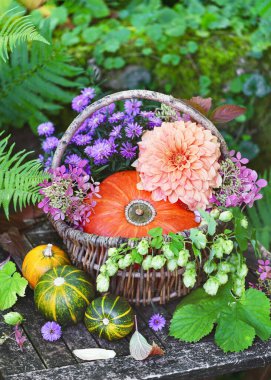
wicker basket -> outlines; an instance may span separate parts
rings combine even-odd
[[[114,294],[124,296],[129,302],[146,305],[152,302],[158,302],[163,304],[174,298],[186,295],[190,290],[185,287],[182,280],[183,269],[179,268],[175,272],[171,272],[164,268],[159,271],[143,271],[142,266],[139,270],[131,267],[126,270],[119,270],[115,277],[111,279],[110,291]],[[130,90],[113,94],[105,97],[88,106],[83,112],[76,117],[67,130],[60,141],[55,153],[52,166],[54,168],[60,165],[63,154],[67,146],[74,135],[86,118],[90,117],[94,112],[116,101],[135,98],[141,98],[150,100],[165,104],[179,111],[189,115],[192,119],[199,123],[205,128],[210,130],[220,140],[222,158],[227,157],[228,153],[227,146],[223,138],[211,121],[209,120],[198,111],[182,101],[160,93],[144,90]],[[113,238],[88,234],[74,229],[70,227],[63,221],[55,221],[50,219],[56,230],[63,240],[67,247],[68,252],[73,263],[80,268],[87,271],[95,280],[98,274],[100,266],[106,261],[107,257],[108,248],[113,247],[118,247],[121,243],[126,242],[132,247],[135,241],[120,237]],[[198,263],[197,273],[198,272],[196,287],[200,285],[204,279],[204,274],[202,267],[207,258],[207,252],[203,252],[201,265]],[[181,233],[189,235],[189,230]]]

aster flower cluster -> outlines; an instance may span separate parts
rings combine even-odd
[[[41,185],[40,194],[44,195],[42,200],[38,205],[38,207],[43,209],[44,213],[48,213],[56,220],[63,220],[65,219],[76,228],[81,229],[89,220],[89,218],[96,204],[95,197],[99,197],[99,183],[93,181],[84,169],[87,163],[83,160],[78,162],[76,167],[69,165],[68,168],[63,165],[55,169],[50,169],[51,179],[44,181]]]
[[[219,206],[228,207],[239,207],[245,205],[252,207],[255,201],[262,198],[261,189],[268,185],[266,179],[259,179],[257,172],[247,167],[249,160],[246,158],[242,157],[240,152],[230,151],[230,157],[221,162],[220,171],[222,179],[222,184],[214,193],[211,199],[211,202]]]
[[[136,99],[123,101],[123,104],[118,105],[114,103],[101,109],[85,120],[71,141],[69,147],[68,152],[65,157],[65,164],[76,166],[79,160],[86,158],[95,172],[95,167],[106,166],[113,172],[117,170],[122,170],[128,167],[131,160],[135,160],[138,150],[137,143],[145,130],[149,130],[161,125],[162,121],[153,111],[142,111],[142,102]],[[42,140],[42,147],[44,154],[39,157],[46,169],[51,166],[53,154],[57,146],[59,141],[58,137],[54,135],[55,130],[53,124],[49,122],[38,125],[38,133]],[[88,106],[95,96],[95,90],[92,88],[86,88],[80,92],[82,93],[73,99],[71,108],[77,112],[82,112]],[[90,169],[87,170],[90,174]]]

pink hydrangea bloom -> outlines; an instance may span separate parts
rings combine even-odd
[[[220,166],[218,162],[220,155],[220,145],[217,138],[210,131],[203,128],[202,126],[192,122],[177,121],[172,123],[163,123],[161,127],[154,128],[153,131],[148,131],[143,135],[142,140],[139,144],[139,157],[135,165],[140,175],[141,181],[138,185],[139,189],[150,191],[152,192],[152,197],[154,201],[167,200],[172,203],[174,203],[180,200],[184,203],[192,210],[199,208],[205,209],[208,204],[212,194],[212,189],[221,186],[221,176],[219,173]]]

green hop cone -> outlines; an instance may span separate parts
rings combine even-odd
[[[188,270],[194,270],[196,273],[196,263],[195,261],[192,261],[188,262],[185,269]]]
[[[244,278],[246,277],[248,272],[248,268],[246,264],[244,262],[239,269],[238,268],[237,274],[240,278]]]
[[[149,242],[145,239],[141,240],[138,244],[137,249],[139,253],[139,254],[144,255],[146,255],[148,253],[149,247]]]
[[[120,258],[118,262],[118,265],[121,270],[125,269],[126,268],[126,264],[124,260],[124,258]]]
[[[244,216],[240,223],[243,228],[247,229],[248,227],[248,221],[246,217]]]
[[[229,255],[232,251],[234,246],[234,244],[232,240],[224,240],[223,245],[223,249],[225,254]]]
[[[126,268],[132,265],[133,263],[133,259],[131,254],[126,254],[124,258],[124,264],[125,268]]]
[[[243,277],[242,279],[237,277],[235,278],[234,279],[233,288],[233,292],[237,295],[235,296],[241,297],[243,293],[245,290],[245,280]]]
[[[232,220],[233,216],[232,212],[230,211],[225,211],[221,213],[219,217],[219,220],[223,222],[228,222]]]
[[[165,257],[169,260],[173,258],[174,258],[174,254],[172,250],[170,248],[169,244],[164,244],[162,248],[162,250],[164,254]]]
[[[167,266],[168,270],[172,272],[178,267],[177,260],[175,259],[171,259],[167,261]]]
[[[213,296],[214,294],[215,296],[217,292],[220,285],[220,284],[217,278],[212,276],[212,277],[209,278],[203,286],[204,289],[206,293]]]
[[[107,267],[104,263],[100,268],[99,272],[104,274],[105,272],[106,274],[107,268]]]
[[[108,251],[108,256],[111,257],[117,254],[118,253],[118,249],[114,247],[113,248],[109,248]]]
[[[198,249],[204,249],[206,247],[207,241],[206,235],[202,232],[203,231],[198,230],[193,234],[193,242]]]
[[[186,266],[187,263],[190,256],[190,254],[189,250],[186,249],[180,250],[178,254],[178,262],[177,260],[178,266],[182,267]]]
[[[211,261],[207,260],[209,261],[206,261],[203,268],[205,273],[210,274],[217,269],[217,266],[215,262]]]
[[[211,246],[211,250],[214,256],[218,258],[222,258],[223,256],[223,246],[217,241]]]
[[[214,218],[214,219],[218,219],[220,214],[220,213],[219,209],[214,209],[210,212],[210,216]]]
[[[228,273],[231,271],[231,264],[227,262],[224,261],[224,262],[219,263],[218,266],[218,270],[223,272]]]
[[[162,268],[165,264],[166,260],[164,256],[162,255],[157,255],[152,258],[152,260],[151,265],[153,269],[158,270]]]
[[[100,292],[107,292],[109,289],[110,281],[109,276],[105,275],[101,273],[97,277],[96,283],[97,285],[97,290]]]
[[[216,279],[218,280],[220,285],[226,284],[228,281],[228,277],[227,273],[226,273],[222,271],[218,271],[216,275],[215,276]]]
[[[151,268],[152,264],[152,258],[154,258],[150,255],[149,255],[145,256],[145,257],[142,263],[142,266],[144,270],[149,270]]]
[[[196,282],[196,271],[193,269],[186,269],[183,275],[183,282],[186,287],[189,288],[194,286]]]
[[[117,273],[118,269],[118,265],[116,263],[110,262],[112,263],[107,263],[106,269],[107,267],[107,272],[110,277],[115,275]]]

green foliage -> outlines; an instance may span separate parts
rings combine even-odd
[[[271,189],[270,185],[271,177],[271,169],[265,172],[263,176],[268,182],[269,184],[268,186],[262,189],[263,198],[257,201],[252,208],[247,208],[247,213],[249,220],[250,224],[255,228],[257,234],[257,238],[267,249],[271,249]]]
[[[22,16],[23,12],[19,11],[18,12],[18,8],[13,8],[4,13],[0,18],[0,56],[5,62],[8,58],[8,50],[13,51],[16,46],[23,42],[36,41],[42,42],[46,44],[50,43],[37,31],[35,27],[30,20],[30,16]]]
[[[81,85],[73,79],[83,71],[81,69],[70,65],[70,59],[60,47],[56,45],[52,46],[33,42],[29,52],[27,46],[23,44],[16,48],[13,52],[9,63],[0,63],[0,92],[1,96],[0,113],[0,126],[13,125],[17,127],[21,127],[27,122],[32,128],[35,131],[38,124],[46,120],[45,113],[54,113],[61,108],[61,104],[66,103],[71,101],[73,94],[69,89],[74,87],[78,88]]]
[[[17,296],[21,297],[25,296],[25,290],[28,283],[26,279],[25,279],[16,271],[16,267],[13,262],[9,261],[1,268],[0,273],[0,281],[1,285],[0,290],[0,310],[5,310],[11,307],[15,304],[17,300]]]
[[[9,218],[9,209],[11,202],[16,211],[18,207],[20,210],[26,205],[31,203],[35,204],[40,198],[38,184],[49,176],[42,172],[42,167],[38,160],[34,160],[26,161],[30,153],[24,150],[16,153],[14,153],[14,144],[8,147],[9,136],[0,140],[0,207],[3,207],[6,217]],[[4,134],[0,134],[0,137]]]
[[[16,312],[10,312],[6,314],[3,317],[6,324],[14,326],[20,324],[24,321],[24,318],[20,313]]]
[[[263,293],[255,289],[250,289],[245,292],[241,298],[235,298],[231,292],[231,284],[229,283],[219,289],[218,293],[214,296],[207,295],[202,288],[195,290],[182,301],[177,308],[173,316],[170,327],[170,335],[180,340],[187,342],[197,342],[212,331],[216,322],[215,343],[225,352],[237,352],[242,351],[251,346],[256,335],[263,340],[269,339],[271,335],[270,308],[270,302],[267,296]]]

